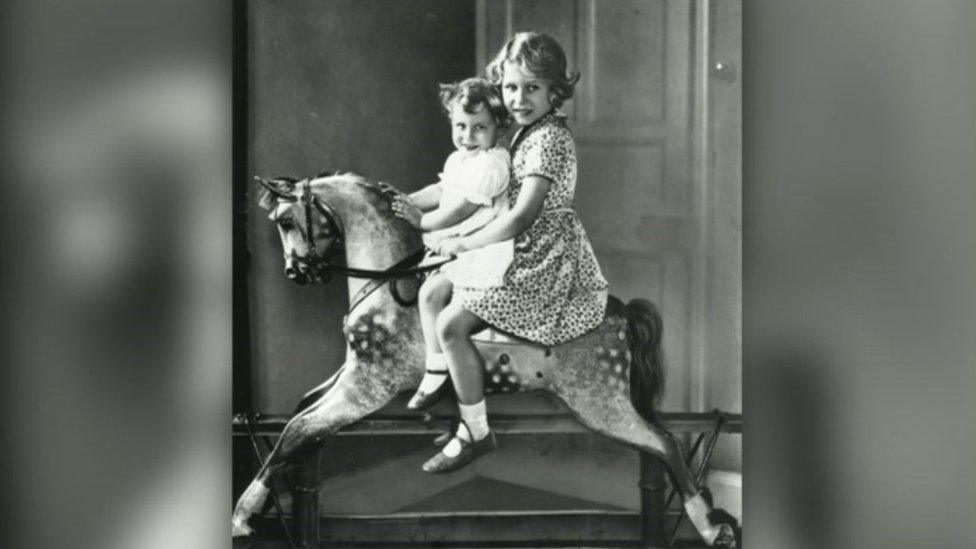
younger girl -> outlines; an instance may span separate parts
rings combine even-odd
[[[484,226],[502,212],[508,210],[509,159],[507,151],[494,145],[510,122],[498,88],[485,79],[471,78],[458,83],[441,85],[440,99],[451,121],[453,143],[457,149],[447,159],[439,182],[394,202],[393,212],[424,232],[424,243],[434,248],[440,240],[449,237],[464,236]],[[436,317],[449,302],[454,285],[482,288],[497,286],[512,260],[513,242],[509,239],[459,254],[454,262],[449,263],[427,278],[420,290],[419,308],[426,349],[426,373],[417,391],[406,407],[414,410],[426,408],[434,403],[448,376],[447,366],[435,330]]]
[[[566,56],[557,42],[546,34],[521,32],[506,44],[487,68],[488,78],[502,89],[504,104],[520,128],[512,143],[512,179],[508,193],[512,207],[480,230],[469,235],[446,238],[435,245],[441,255],[457,254],[514,238],[514,258],[501,286],[479,287],[456,283],[450,303],[439,315],[435,326],[458,398],[462,420],[453,439],[422,467],[428,473],[440,473],[455,470],[497,446],[488,426],[484,398],[483,361],[469,337],[489,324],[517,336],[549,346],[568,341],[598,326],[604,315],[607,297],[607,285],[573,205],[577,164],[574,141],[563,116],[557,109],[572,96],[579,74],[568,74]]]

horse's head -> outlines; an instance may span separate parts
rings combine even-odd
[[[259,205],[269,212],[268,218],[276,224],[284,252],[286,277],[299,284],[327,282],[332,275],[327,267],[326,257],[341,240],[342,236],[341,222],[329,206],[316,195],[312,180],[297,180],[286,177],[267,179],[255,177],[262,187],[259,197]]]
[[[372,181],[352,173],[336,174],[325,173],[301,181],[285,177],[270,179],[256,178],[262,186],[258,204],[269,212],[268,218],[277,224],[285,258],[285,275],[301,285],[309,282],[328,282],[333,272],[356,276],[368,271],[384,270],[422,249],[421,233],[395,215],[391,205],[394,198],[402,193],[386,183]],[[341,259],[334,251],[345,251],[345,266],[326,259]]]

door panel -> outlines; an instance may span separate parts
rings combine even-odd
[[[582,123],[612,124],[616,127],[640,127],[649,126],[661,120],[665,111],[664,91],[666,62],[664,58],[665,12],[663,3],[631,0],[609,4],[593,2],[583,2],[583,20],[589,27],[589,31],[581,42],[585,45],[580,61],[587,74],[584,98],[586,102],[579,117]]]
[[[577,143],[579,174],[575,204],[615,295],[627,300],[641,296],[659,304],[665,317],[668,387],[661,406],[671,410],[687,409],[690,337],[695,331],[688,313],[693,293],[699,290],[691,276],[701,258],[693,199],[698,196],[690,169],[691,118],[689,107],[693,81],[690,69],[694,47],[693,4],[685,1],[638,0],[554,2],[512,1],[483,3],[479,10],[479,63],[485,63],[513,32],[539,29],[553,35],[565,49],[571,66],[583,74],[574,99],[564,107]]]

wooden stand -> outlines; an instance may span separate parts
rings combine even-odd
[[[581,529],[580,534],[593,540],[575,538],[566,541],[603,543],[609,540],[598,537],[605,528],[593,529],[585,526],[597,520],[630,533],[613,545],[640,543],[641,547],[667,547],[672,545],[668,530],[676,530],[682,515],[668,513],[666,468],[663,461],[641,452],[639,489],[641,497],[640,514],[630,511],[623,512],[575,513],[506,513],[494,512],[456,517],[391,515],[327,518],[334,526],[350,530],[348,523],[355,522],[349,542],[362,543],[386,543],[395,538],[398,546],[410,545],[405,539],[424,540],[423,536],[403,535],[412,529],[424,534],[443,531],[445,543],[460,522],[470,531],[478,519],[487,524],[488,538],[501,532],[519,533],[536,544],[552,544],[551,533],[574,528]],[[294,476],[292,516],[293,533],[286,532],[296,547],[317,547],[321,541],[321,520],[318,497],[321,451],[308,452]],[[728,414],[716,410],[708,413],[662,413],[658,415],[661,425],[673,433],[699,433],[698,439],[693,446],[689,461],[704,441],[705,449],[697,478],[700,483],[719,433],[742,433],[742,414]],[[418,416],[371,416],[338,432],[335,436],[430,435],[450,429],[451,417],[436,417],[422,422]],[[590,432],[569,415],[533,416],[526,417],[493,415],[488,419],[497,434],[562,434]],[[278,436],[289,418],[285,416],[238,416],[233,423],[234,436],[250,436],[256,453],[258,449],[257,439]],[[287,522],[276,505],[282,525]]]
[[[319,474],[321,458],[321,452],[318,448],[308,452],[302,461],[297,471],[293,491],[293,516],[296,547],[318,547],[320,540],[319,490],[320,486]]]
[[[641,519],[640,523],[642,547],[663,547],[668,545],[666,530],[666,523],[664,519],[667,510],[665,506],[665,492],[667,488],[665,477],[666,470],[663,461],[641,451],[640,458],[640,477],[639,484],[641,499]]]

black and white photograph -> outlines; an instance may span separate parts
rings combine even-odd
[[[976,72],[976,0],[11,0],[0,4],[0,196],[3,434],[0,546],[4,549],[578,548],[961,549],[976,547],[976,456],[971,419],[976,415]]]
[[[246,180],[237,189],[235,282],[242,287],[235,302],[233,538],[236,546],[275,547],[364,544],[424,547],[650,546],[737,547],[742,528],[741,265],[741,7],[740,1],[531,1],[251,0],[243,4],[246,43],[238,43],[238,70],[246,71]]]

